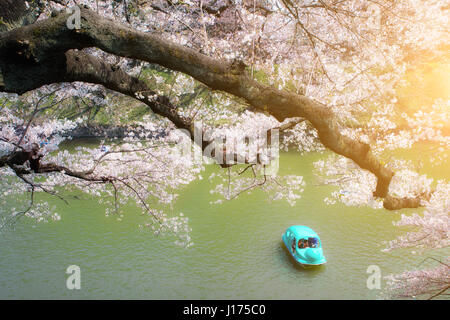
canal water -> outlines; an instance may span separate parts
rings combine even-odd
[[[368,267],[372,265],[379,266],[382,277],[417,267],[424,257],[402,250],[387,253],[380,251],[385,247],[384,243],[405,232],[391,223],[400,219],[400,213],[410,214],[421,210],[408,209],[397,212],[360,207],[347,207],[341,204],[327,205],[323,200],[336,188],[331,186],[315,186],[312,170],[314,161],[326,157],[327,153],[311,153],[303,155],[296,153],[282,153],[280,160],[280,173],[303,175],[306,182],[305,191],[294,207],[285,202],[269,202],[263,191],[255,191],[223,204],[209,204],[218,198],[208,191],[215,186],[207,177],[221,168],[210,164],[202,174],[204,178],[193,182],[185,188],[171,210],[175,213],[182,212],[189,218],[194,246],[187,248],[177,247],[171,237],[159,237],[138,227],[147,220],[136,207],[129,205],[121,222],[113,215],[106,217],[104,209],[97,199],[79,193],[68,206],[57,199],[48,199],[61,216],[61,220],[41,223],[25,218],[19,221],[13,229],[0,234],[0,299],[16,298],[21,299],[289,299],[375,299],[383,297],[377,289],[367,289]],[[308,225],[320,235],[328,264],[317,268],[303,269],[296,265],[282,244],[281,233],[291,225]],[[81,271],[81,290],[66,289],[66,270],[69,265],[78,265]]]

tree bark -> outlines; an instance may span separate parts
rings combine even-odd
[[[11,30],[22,26],[28,24],[34,23],[38,17],[42,4],[38,1],[34,3],[31,7],[27,8],[26,4],[24,0],[0,0],[0,32]]]
[[[369,145],[343,135],[335,113],[333,109],[307,97],[261,84],[251,79],[242,65],[227,61],[217,60],[153,34],[144,33],[103,17],[88,9],[81,7],[81,28],[70,30],[66,25],[69,15],[62,13],[43,21],[0,34],[0,81],[0,91],[12,92],[21,94],[47,84],[68,81],[82,81],[102,84],[108,88],[136,98],[137,90],[154,95],[145,85],[129,78],[124,71],[106,71],[108,67],[70,49],[96,47],[112,54],[154,63],[191,76],[214,90],[220,90],[241,98],[258,110],[270,114],[280,121],[290,118],[299,117],[307,119],[317,129],[320,141],[329,149],[354,161],[363,169],[370,170],[378,179],[374,196],[387,198],[389,186],[393,172],[382,164],[372,153]],[[170,119],[179,127],[183,128],[186,124],[167,108],[160,109],[161,103],[154,102],[151,108],[157,113]]]

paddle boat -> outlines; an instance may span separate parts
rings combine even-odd
[[[325,264],[326,260],[324,256],[319,235],[310,228],[306,226],[291,226],[282,235],[282,239],[286,247],[296,262],[303,266],[313,266]]]

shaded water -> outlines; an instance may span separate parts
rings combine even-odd
[[[195,181],[183,190],[173,209],[174,213],[182,212],[189,217],[194,246],[186,249],[175,246],[171,238],[157,237],[147,231],[141,231],[137,226],[146,220],[135,207],[129,206],[123,221],[117,221],[115,216],[105,217],[104,208],[93,198],[78,194],[83,200],[71,200],[68,206],[55,199],[48,200],[56,206],[61,218],[59,222],[37,223],[23,218],[14,229],[0,235],[0,298],[25,298],[150,299],[376,299],[380,290],[369,290],[366,285],[368,265],[379,265],[383,276],[413,268],[422,261],[423,257],[412,255],[408,251],[382,252],[382,241],[392,240],[403,231],[391,224],[400,218],[400,213],[366,208],[352,208],[339,205],[328,206],[322,201],[334,188],[313,185],[312,162],[325,155],[312,153],[302,156],[292,153],[282,153],[280,161],[280,173],[303,175],[307,184],[301,199],[293,207],[284,202],[269,202],[261,191],[241,195],[238,199],[218,205],[210,205],[213,198],[208,191],[214,186],[206,177],[220,169],[216,165],[208,166],[202,180]],[[295,224],[308,225],[320,235],[328,264],[307,270],[297,267],[282,245],[281,234],[289,226]],[[81,268],[81,290],[66,290],[66,268],[74,263]],[[402,213],[411,213],[419,210],[403,210]]]

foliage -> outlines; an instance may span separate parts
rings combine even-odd
[[[438,71],[425,72],[428,67],[437,70],[443,66],[448,69],[448,5],[438,0],[372,1],[292,1],[286,0],[248,1],[220,0],[220,11],[215,1],[200,0],[173,1],[124,1],[67,0],[27,2],[41,11],[38,20],[47,19],[53,11],[76,5],[85,5],[103,15],[141,31],[153,33],[223,61],[242,61],[250,77],[270,86],[304,95],[324,104],[331,105],[338,115],[340,132],[355,140],[369,144],[373,153],[396,172],[389,192],[402,198],[430,192],[436,187],[422,214],[404,215],[398,226],[413,225],[418,229],[390,243],[389,249],[412,247],[442,248],[448,246],[449,183],[443,181],[435,186],[431,180],[395,157],[382,158],[390,150],[411,148],[415,143],[424,142],[447,150],[450,143],[448,132],[450,102],[448,89],[432,90],[436,83],[430,80]],[[57,187],[71,186],[108,201],[108,214],[120,214],[120,206],[132,198],[150,218],[149,226],[157,233],[172,232],[182,245],[192,245],[186,216],[170,217],[152,207],[157,201],[170,205],[176,198],[176,190],[198,178],[203,166],[177,153],[175,127],[168,120],[151,114],[146,106],[96,85],[76,83],[47,86],[21,96],[3,95],[0,101],[0,157],[8,157],[18,151],[31,152],[37,143],[40,152],[34,156],[59,169],[49,174],[30,170],[28,161],[23,168],[0,166],[3,204],[26,191],[32,196],[22,209],[3,212],[4,226],[21,215],[38,218],[56,217],[45,204],[34,204],[33,192],[46,192],[63,198]],[[224,93],[213,92],[186,75],[154,65],[108,54],[96,48],[90,48],[85,51],[142,80],[158,94],[168,97],[181,116],[201,121],[213,132],[212,137],[252,135],[282,125],[272,117],[252,111],[245,102]],[[324,201],[330,204],[340,201],[348,205],[382,207],[380,200],[374,197],[376,178],[346,158],[334,156],[316,163],[316,172],[322,183],[339,187]],[[241,168],[224,169],[222,180],[212,191],[228,199],[255,188],[263,188],[274,200],[285,199],[292,204],[299,199],[304,186],[302,176],[269,177],[251,165],[244,175]],[[80,147],[73,154],[59,147],[69,132],[81,123],[122,126],[127,129],[127,139],[104,141],[105,148]],[[443,261],[435,270],[411,272],[392,278],[401,282],[396,288],[409,297],[429,292],[430,283],[437,279],[448,286],[448,266]],[[287,130],[281,147],[294,146],[302,153],[324,150],[313,127],[304,121]],[[437,162],[447,164],[448,160],[441,151]],[[434,292],[444,291],[445,285],[432,288]],[[448,74],[443,73],[443,82],[448,83]],[[426,59],[418,59],[426,51]]]

